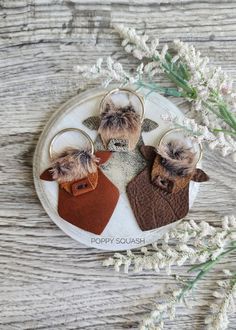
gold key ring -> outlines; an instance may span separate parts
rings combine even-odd
[[[185,131],[184,128],[174,128],[172,129],[171,129],[165,132],[162,136],[159,142],[159,147],[163,142],[164,138],[168,135],[173,132],[184,131]],[[200,151],[199,156],[196,162],[196,166],[201,160],[203,155],[203,148],[201,143],[198,143],[199,149]]]
[[[145,113],[144,101],[143,97],[136,92],[130,89],[126,88],[117,88],[113,89],[107,93],[105,95],[102,99],[100,103],[99,109],[101,114],[104,106],[104,104],[105,102],[108,97],[119,92],[124,92],[132,94],[136,96],[139,100],[141,104],[142,111],[140,116],[141,118],[141,123],[144,119]]]
[[[65,133],[70,132],[76,132],[81,134],[89,141],[91,149],[91,153],[94,154],[94,144],[92,140],[88,134],[84,131],[80,129],[76,128],[67,128],[60,131],[54,135],[50,142],[49,149],[49,155],[52,160],[53,158],[53,147],[57,139]]]

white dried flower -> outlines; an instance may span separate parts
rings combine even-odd
[[[157,272],[164,268],[168,274],[170,274],[172,266],[176,265],[180,266],[188,262],[194,263],[199,262],[204,262],[209,259],[215,260],[227,247],[232,240],[232,235],[236,230],[236,222],[234,216],[227,216],[227,227],[225,229],[226,217],[222,218],[222,227],[214,227],[203,221],[198,224],[194,221],[183,221],[165,235],[160,246],[157,242],[148,247],[142,247],[140,251],[135,253],[128,250],[126,254],[116,253],[111,257],[104,261],[104,266],[113,266],[116,271],[120,271],[120,267],[124,266],[126,272],[131,269],[137,272],[144,270],[151,269]]]
[[[103,65],[104,61],[102,58],[99,58],[96,63],[96,64],[91,67],[86,65],[77,65],[74,69],[78,72],[86,79],[91,80],[96,79],[100,79],[102,82],[102,86],[107,87],[111,82],[116,81],[123,85],[129,84],[133,84],[139,80],[143,73],[143,65],[138,66],[137,70],[137,74],[133,76],[129,73],[124,70],[122,64],[114,61],[111,57],[107,57],[105,66]]]
[[[207,329],[210,330],[223,330],[227,329],[229,323],[228,314],[233,312],[235,309],[234,298],[234,293],[236,290],[236,279],[235,274],[232,278],[225,281],[218,281],[218,285],[220,286],[221,290],[221,292],[217,291],[213,292],[213,296],[218,299],[219,303],[215,303],[210,306],[212,314],[208,316],[205,320],[205,322],[207,325]]]
[[[159,40],[155,38],[151,42],[149,46],[148,43],[148,39],[149,39],[147,35],[143,35],[141,36],[136,33],[135,29],[127,27],[126,27],[122,24],[116,24],[118,25],[114,25],[114,28],[120,35],[125,41],[125,47],[129,46],[128,47],[129,53],[132,53],[134,57],[139,58],[137,59],[142,60],[144,57],[151,58],[159,55],[157,48],[159,44]]]
[[[133,252],[129,250],[126,254],[120,253],[115,253],[113,257],[108,258],[104,263],[104,266],[113,266],[116,271],[120,271],[122,265],[125,273],[130,269],[136,272],[144,270],[152,270],[159,271],[164,268],[169,275],[172,265],[182,265],[187,262],[193,263],[208,263],[220,256],[223,251],[229,250],[232,245],[231,234],[236,231],[236,223],[235,216],[231,216],[225,216],[222,220],[220,227],[214,227],[204,221],[197,223],[193,220],[180,222],[176,227],[165,234],[162,244],[154,243],[148,247],[142,247],[140,252]],[[146,319],[140,324],[140,329],[150,330],[163,329],[164,325],[164,317],[171,319],[175,318],[176,307],[179,302],[184,301],[186,292],[190,292],[196,284],[195,281],[186,282],[184,287],[176,289],[169,295],[167,300],[156,303],[154,308]],[[221,330],[218,326],[222,324],[223,320],[226,324],[227,311],[228,305],[232,306],[232,300],[234,295],[236,295],[236,287],[231,285],[230,297],[222,292],[216,291],[212,294],[218,299],[223,299],[222,306],[219,310],[218,306],[213,304],[211,308],[213,313],[206,321],[210,330],[216,329]],[[228,290],[230,280],[223,280],[216,282],[221,290]],[[232,276],[228,270],[224,272]],[[189,301],[187,305],[189,308]]]
[[[176,305],[179,301],[178,297],[181,292],[181,290],[176,290],[171,293],[166,301],[161,303],[157,303],[154,310],[150,312],[149,316],[144,319],[141,323],[139,329],[142,330],[151,330],[164,329],[164,318],[167,317],[171,320],[175,319]]]

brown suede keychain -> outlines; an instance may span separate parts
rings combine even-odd
[[[203,170],[196,168],[195,155],[189,147],[177,140],[173,140],[167,144],[159,147],[157,149],[151,146],[142,146],[141,151],[148,164],[127,186],[127,193],[133,212],[142,231],[158,228],[169,224],[186,216],[189,210],[189,187],[190,181],[201,182],[210,180]]]
[[[117,204],[119,197],[119,191],[115,186],[103,173],[98,166],[103,164],[111,157],[111,152],[107,151],[99,151],[93,154],[94,150],[92,146],[92,151],[73,149],[69,149],[64,152],[55,158],[51,167],[47,169],[41,174],[40,179],[48,181],[57,181],[59,185],[58,200],[58,213],[60,217],[72,224],[82,229],[98,235],[102,233],[109,221]],[[79,132],[87,137],[92,145],[92,141],[86,133],[78,129],[65,129],[62,133],[73,130]],[[52,141],[57,137],[57,134]]]

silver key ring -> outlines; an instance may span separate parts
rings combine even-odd
[[[141,120],[141,123],[144,119],[145,113],[144,100],[142,96],[137,93],[137,92],[127,88],[116,88],[105,94],[105,95],[102,99],[100,103],[99,109],[101,114],[106,100],[106,99],[112,95],[117,93],[122,92],[128,93],[136,96],[139,100],[141,104],[142,111],[140,116]]]
[[[91,149],[91,153],[94,154],[94,144],[92,140],[88,134],[84,131],[80,129],[76,128],[67,128],[60,131],[54,135],[50,142],[49,149],[49,153],[50,159],[53,159],[53,147],[57,139],[65,133],[70,132],[76,132],[82,134],[89,142]]]
[[[168,135],[173,132],[181,131],[185,131],[184,128],[174,128],[172,129],[171,129],[165,132],[162,136],[159,142],[159,147],[163,142],[164,138]],[[201,143],[198,143],[200,152],[199,151],[199,156],[196,162],[196,166],[201,160],[203,155],[203,148]]]

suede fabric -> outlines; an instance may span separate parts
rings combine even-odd
[[[58,207],[58,213],[60,217],[72,224],[82,229],[98,235],[102,233],[109,221],[113,213],[119,198],[119,191],[109,179],[104,175],[102,171],[98,168],[96,173],[78,181],[74,182],[68,182],[65,184],[59,184]],[[96,155],[100,160],[99,164],[105,163],[111,155],[111,153],[106,151],[101,151],[96,153]],[[40,177],[42,180],[53,181],[51,173],[49,168],[42,173]]]
[[[66,191],[74,196],[79,196],[83,194],[85,194],[93,190],[97,187],[98,181],[98,171],[94,172],[96,173],[87,174],[89,175],[85,178],[78,180],[70,182],[68,182],[60,184],[60,187],[64,189]]]

